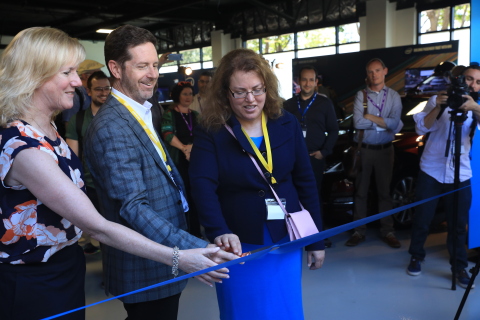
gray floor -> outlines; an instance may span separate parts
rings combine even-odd
[[[466,290],[458,286],[456,291],[451,291],[450,268],[448,262],[448,254],[445,247],[446,232],[430,235],[427,242],[427,259],[422,268],[422,275],[413,278],[405,273],[409,258],[408,253],[409,235],[408,231],[398,231],[397,235],[402,244],[401,249],[391,249],[378,239],[376,230],[371,230],[367,235],[367,240],[354,249],[343,245],[350,234],[344,233],[332,238],[334,244],[332,248],[327,249],[325,265],[321,270],[311,271],[304,266],[303,277],[303,293],[305,316],[306,320],[328,319],[333,320],[355,319],[360,320],[408,320],[453,319]],[[195,279],[191,279],[181,298],[178,320],[214,320],[219,319],[215,294],[215,289],[207,287]],[[101,266],[100,255],[87,257],[87,279],[86,284],[87,304],[107,299],[100,288],[101,276]],[[118,299],[87,308],[87,320],[100,319],[126,319],[126,314]],[[459,320],[480,320],[479,287],[470,292],[461,316]],[[256,320],[254,314],[250,320]],[[470,263],[470,269],[475,264]]]

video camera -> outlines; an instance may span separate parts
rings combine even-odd
[[[448,76],[450,80],[450,86],[447,90],[448,99],[447,100],[447,105],[452,109],[456,110],[460,108],[466,100],[466,98],[463,98],[463,95],[470,95],[476,102],[479,96],[478,92],[470,92],[468,84],[465,81],[465,75],[460,75],[455,77],[448,71]]]

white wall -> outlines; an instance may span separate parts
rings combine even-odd
[[[366,39],[361,39],[361,41],[365,41],[367,48],[368,49],[386,48],[386,42],[387,32],[386,28],[387,18],[386,14],[387,6],[388,1],[384,0],[371,0],[367,2],[367,16],[368,22],[366,30]]]
[[[211,31],[212,58],[213,66],[217,67],[221,58],[226,54],[231,51],[237,48],[242,48],[242,43],[241,39],[231,39],[231,34],[226,34],[221,30]]]
[[[80,40],[80,42],[84,47],[86,51],[86,59],[89,59],[94,60],[101,63],[105,65],[104,50],[104,41],[92,41]],[[102,69],[109,77],[109,73],[107,67],[103,67]]]
[[[410,8],[396,11],[396,2],[390,2],[387,0],[367,0],[367,9],[365,17],[360,17],[360,49],[365,50],[417,44],[416,43],[417,29],[417,10],[414,8]]]
[[[393,34],[394,40],[393,46],[400,46],[411,45],[416,43],[417,29],[417,13],[415,8],[410,8],[396,11],[395,29]]]

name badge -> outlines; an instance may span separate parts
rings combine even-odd
[[[303,121],[301,124],[301,128],[303,133],[303,137],[305,138],[307,133],[307,127],[305,123]]]
[[[383,128],[379,126],[376,126],[376,130],[377,132],[386,131],[386,128]]]
[[[275,220],[284,219],[285,215],[284,211],[282,209],[276,200],[277,199],[265,199],[267,210],[267,220]],[[280,198],[281,201],[284,206],[286,206],[286,199],[284,198]]]

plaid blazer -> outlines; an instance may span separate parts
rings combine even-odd
[[[177,246],[181,249],[205,247],[208,243],[193,236],[186,232],[186,220],[177,186],[172,181],[153,144],[141,126],[125,107],[110,95],[106,102],[95,116],[86,133],[84,140],[84,156],[93,178],[99,198],[103,215],[106,219],[119,223],[140,233],[152,240],[170,247]],[[118,295],[171,279],[171,267],[121,251],[110,246],[102,246],[105,289],[107,294]],[[122,298],[122,302],[135,303],[159,299],[180,293],[186,287],[186,280],[172,284],[152,289]],[[183,182],[169,155],[167,155],[175,181],[183,188]]]

